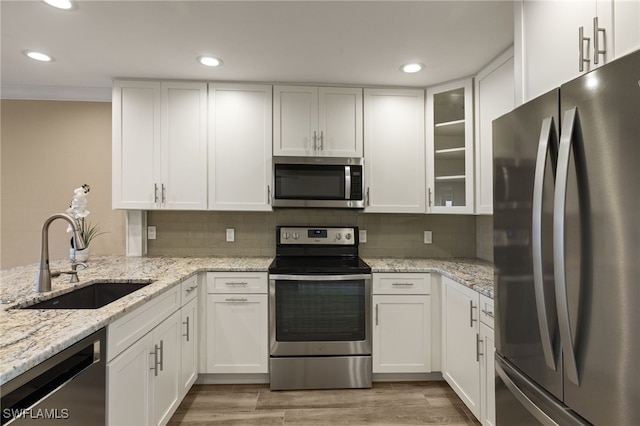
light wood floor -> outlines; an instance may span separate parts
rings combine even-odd
[[[194,385],[170,421],[169,426],[186,425],[463,425],[479,425],[476,419],[448,385],[442,381],[425,382],[376,382],[372,389],[300,391],[271,391],[268,385]]]

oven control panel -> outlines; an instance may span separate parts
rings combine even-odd
[[[353,246],[358,244],[357,238],[358,232],[357,227],[279,227],[279,244],[283,245],[349,245]]]

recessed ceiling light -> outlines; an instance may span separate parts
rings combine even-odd
[[[75,8],[75,4],[70,0],[43,0],[43,1],[51,6],[55,7],[59,9],[68,10],[74,9]]]
[[[217,58],[210,56],[199,56],[197,59],[200,64],[211,67],[216,67],[221,66],[223,62],[218,58]]]
[[[410,63],[400,66],[400,70],[406,73],[415,73],[421,71],[424,67],[424,65],[420,63]]]
[[[27,50],[22,51],[22,53],[26,56],[34,60],[36,60],[42,62],[50,62],[54,60],[54,58],[50,56],[40,52],[33,51]]]

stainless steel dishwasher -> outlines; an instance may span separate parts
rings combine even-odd
[[[77,425],[106,425],[106,329],[101,329],[8,382],[1,387],[1,425],[39,425],[62,424],[66,426]]]

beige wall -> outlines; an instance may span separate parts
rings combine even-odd
[[[1,133],[0,224],[0,270],[37,262],[39,258],[41,228],[44,221],[49,215],[67,210],[75,189],[85,183],[91,186],[89,197],[89,220],[100,223],[102,229],[109,232],[97,238],[91,245],[91,252],[97,254],[125,254],[124,231],[125,217],[123,212],[111,210],[111,104],[102,102],[31,101],[18,100],[2,100],[0,104]],[[66,234],[66,224],[59,220],[52,223],[50,235],[50,255],[52,259],[68,257],[70,234]]]

